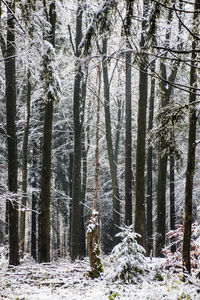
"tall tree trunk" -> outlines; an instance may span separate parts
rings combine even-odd
[[[134,226],[135,232],[139,233],[141,236],[138,240],[143,247],[145,247],[145,189],[144,180],[145,158],[146,132],[146,124],[147,102],[148,87],[147,66],[147,58],[145,54],[144,54],[140,63],[139,80],[139,98],[138,103],[137,136],[136,159],[136,165],[135,188],[135,221]],[[142,29],[140,45],[141,49],[143,49],[146,47],[145,42],[145,32],[147,28],[147,17],[149,6],[149,1],[145,0],[143,2],[143,14]]]
[[[90,266],[92,270],[90,273],[91,278],[95,278],[101,276],[99,275],[103,272],[103,268],[102,263],[100,257],[99,233],[99,222],[98,207],[99,181],[99,133],[100,111],[100,103],[101,81],[101,69],[99,64],[98,66],[98,81],[97,104],[97,108],[96,131],[96,137],[95,160],[95,191],[93,207],[93,212],[88,226],[87,235],[87,245],[88,253],[90,261]]]
[[[152,209],[153,201],[153,176],[152,171],[153,157],[153,150],[152,146],[150,146],[147,153],[147,255],[150,255],[151,251],[153,248],[153,236],[152,238],[153,232]],[[155,77],[151,76],[151,87],[149,105],[149,112],[148,127],[148,131],[150,131],[153,127],[154,110],[155,92]],[[153,61],[152,66],[152,73],[154,73],[155,69],[155,61]]]
[[[19,257],[18,234],[18,205],[16,200],[17,186],[18,169],[17,156],[17,148],[16,125],[16,82],[15,59],[15,28],[13,14],[15,10],[15,1],[11,2],[7,2],[8,9],[7,10],[7,45],[5,61],[5,69],[6,91],[6,113],[7,135],[8,159],[8,190],[14,194],[10,196],[14,199],[9,200],[8,204],[9,226],[9,265],[19,265]]]
[[[86,256],[86,252],[85,233],[85,226],[84,207],[86,195],[87,183],[87,151],[86,147],[84,143],[86,142],[85,132],[83,129],[82,138],[82,142],[83,140],[82,147],[82,174],[83,172],[82,179],[81,197],[80,210],[80,229],[79,248],[79,254],[80,258],[82,258]]]
[[[41,182],[40,207],[40,213],[39,224],[40,228],[39,243],[39,262],[50,262],[50,201],[51,179],[51,153],[52,131],[53,114],[54,100],[54,95],[51,94],[51,92],[48,92],[47,97],[47,102],[45,103],[44,116],[43,138],[42,147],[42,159]],[[49,13],[47,21],[49,21],[51,25],[51,29],[49,33],[49,41],[54,48],[55,44],[55,26],[56,20],[55,3],[56,2],[52,1],[49,7]],[[44,72],[46,76],[51,76],[51,74],[48,74],[49,59],[47,54],[45,54],[44,61]],[[48,77],[46,84],[50,82]],[[44,7],[45,12],[47,7]]]
[[[36,191],[37,185],[37,181],[38,157],[38,150],[37,148],[38,146],[36,142],[33,143],[32,158],[32,170],[33,168],[32,175],[32,186],[33,190],[32,195],[32,203],[31,228],[31,255],[36,261],[37,259],[37,216],[36,212],[38,205],[38,194]]]
[[[115,236],[118,231],[119,233],[120,219],[120,205],[119,192],[117,176],[117,167],[116,163],[114,159],[114,154],[112,140],[111,120],[110,111],[110,90],[108,77],[108,73],[107,58],[106,59],[107,51],[107,40],[105,37],[103,40],[103,51],[102,66],[103,70],[104,92],[104,105],[105,115],[106,133],[106,137],[108,156],[112,184],[113,194],[113,245],[115,245],[116,244],[118,240]]]
[[[85,145],[86,134],[87,132],[88,135],[89,126],[86,127],[86,133],[83,128],[82,131],[82,168],[83,172],[82,179],[81,196],[80,211],[80,229],[79,250],[79,257],[82,258],[86,256],[86,251],[85,230],[85,223],[84,208],[86,199],[87,181],[87,160],[88,146]],[[82,67],[84,68],[82,82],[81,95],[83,107],[81,108],[83,113],[81,115],[81,127],[83,127],[84,119],[84,114],[86,99],[86,90],[87,84],[88,68],[87,63]]]
[[[168,159],[167,154],[163,155],[159,154],[158,161],[158,172],[157,195],[157,228],[156,255],[159,256],[163,256],[162,249],[163,249],[165,245],[166,223],[166,197],[167,163]],[[166,82],[162,81],[161,84],[161,107],[163,108],[167,105],[169,104],[170,98],[173,90],[172,87],[167,85]],[[173,82],[175,81],[176,76],[178,68],[179,62],[177,62],[172,66],[172,70],[170,76],[168,77],[168,81]],[[166,70],[166,66],[162,61],[160,67],[161,69],[161,73],[163,78],[167,79]]]
[[[25,214],[27,199],[27,169],[28,149],[29,128],[30,112],[31,91],[30,74],[30,70],[28,70],[27,77],[27,84],[26,88],[27,90],[26,99],[25,114],[24,133],[23,137],[22,158],[22,194],[23,194],[21,202],[20,221],[20,235],[19,239],[20,249],[20,255],[24,256],[22,255],[24,254],[25,236]]]
[[[174,172],[175,166],[175,161],[174,156],[172,153],[170,156],[170,230],[175,230],[175,176]],[[171,247],[171,251],[173,254],[176,250],[176,246],[174,243]]]
[[[132,122],[131,121],[132,113],[131,100],[132,102],[131,95],[131,78],[132,80],[131,71],[131,52],[127,51],[125,55],[126,63],[126,83],[125,88],[126,106],[125,111],[126,109],[125,130],[125,224],[129,227],[132,223],[132,131],[131,126]],[[133,1],[128,0],[126,4],[126,21],[125,25],[126,37],[126,45],[128,51],[129,47],[129,38],[131,34],[131,29],[133,10]]]
[[[163,256],[162,250],[165,245],[166,223],[166,186],[167,166],[168,158],[167,153],[163,155],[159,154],[158,161],[158,172],[157,195],[157,228],[156,251],[156,256]],[[168,85],[165,81],[166,80],[171,83],[175,81],[180,61],[176,60],[178,61],[172,62],[170,75],[167,78],[167,68],[165,63],[161,61],[160,65],[160,69],[161,75],[164,80],[160,82],[161,96],[161,109],[168,105],[173,91],[173,87],[172,84]],[[171,33],[171,24],[173,15],[173,11],[169,11],[167,23],[168,21],[168,28],[166,32],[165,41],[166,47],[169,45]],[[177,39],[179,43],[179,35]]]
[[[195,104],[189,106],[189,126],[188,147],[187,166],[186,173],[185,196],[184,222],[183,252],[182,255],[183,261],[183,265],[188,273],[192,272],[191,271],[190,254],[191,240],[191,235],[192,213],[192,202],[193,186],[193,182],[195,167],[195,160],[196,138],[196,125],[197,119],[196,115]],[[190,72],[190,80],[191,92],[189,96],[189,104],[196,102],[196,92],[195,88],[197,87],[197,63],[195,62],[197,58],[196,48],[197,41],[193,39],[192,46],[192,60]],[[199,18],[200,0],[195,0],[194,9],[194,18],[193,16],[194,24],[194,29],[197,29],[197,19]]]
[[[73,119],[74,141],[73,168],[72,191],[72,203],[71,226],[71,260],[74,261],[78,257],[79,253],[79,243],[80,221],[80,212],[81,190],[81,149],[82,145],[81,141],[82,137],[81,118],[80,114],[81,106],[81,83],[82,77],[81,70],[81,66],[78,60],[80,55],[79,46],[81,41],[82,35],[82,13],[83,13],[81,1],[78,1],[77,13],[76,18],[76,51],[75,55],[77,59],[75,67],[76,71],[74,82],[73,105]]]

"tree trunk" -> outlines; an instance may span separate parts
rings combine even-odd
[[[19,240],[20,248],[20,255],[24,256],[22,255],[24,254],[25,236],[25,214],[27,199],[27,169],[28,149],[29,128],[30,112],[31,91],[30,75],[30,71],[28,69],[27,78],[27,84],[26,88],[27,90],[26,99],[25,114],[24,133],[23,137],[22,158],[22,194],[23,194],[21,202],[20,221],[20,236]]]
[[[96,131],[96,137],[95,160],[95,191],[93,207],[93,211],[87,231],[87,245],[88,253],[90,261],[90,266],[92,270],[90,273],[90,277],[92,278],[96,278],[100,276],[100,275],[103,271],[103,267],[100,256],[99,233],[99,217],[97,209],[98,204],[99,184],[99,133],[100,111],[100,103],[101,81],[101,72],[100,65],[98,65],[98,81],[97,104],[97,108]]]
[[[31,255],[36,261],[37,259],[37,216],[36,212],[38,204],[38,196],[36,191],[37,185],[37,171],[38,165],[37,163],[38,159],[37,154],[38,156],[37,144],[35,143],[33,143],[32,165],[33,170],[32,175],[32,186],[33,190],[32,195],[32,212],[31,221],[32,219],[31,226]]]
[[[40,205],[40,211],[39,224],[40,228],[39,243],[39,262],[50,262],[50,202],[51,180],[51,154],[52,132],[53,112],[54,100],[54,96],[49,91],[47,95],[47,100],[45,104],[44,117],[43,137],[42,148],[42,161],[41,182]],[[56,21],[55,2],[51,2],[49,9],[49,21],[51,25],[51,29],[49,33],[49,40],[53,47],[55,46],[55,25]],[[44,59],[44,70],[45,76],[51,76],[51,74],[48,74],[49,60],[48,56],[49,55],[45,54]],[[45,83],[48,87],[49,81],[50,83],[49,77]],[[46,10],[46,7],[43,8]]]
[[[153,182],[152,165],[152,161],[153,149],[151,145],[148,150],[147,157],[147,255],[149,256],[153,247],[153,236],[152,238],[153,232],[152,209],[153,199]],[[155,79],[152,75],[151,80],[151,87],[149,105],[149,112],[148,127],[148,131],[150,131],[153,127],[154,108],[155,92]],[[152,64],[152,74],[155,70],[155,60]]]
[[[147,58],[145,54],[144,54],[140,63],[139,80],[139,98],[138,103],[137,136],[136,159],[136,165],[135,188],[135,221],[134,226],[135,232],[139,233],[142,236],[138,240],[145,249],[145,189],[144,180],[145,158],[146,132],[146,124],[147,102],[148,87],[147,66]],[[147,17],[149,6],[149,1],[145,0],[143,2],[143,12],[142,31],[141,35],[140,48],[143,49],[146,47],[145,42],[145,32],[147,28]]]
[[[84,130],[83,129],[82,138],[82,142],[83,140],[82,147],[82,169],[83,169],[81,194],[80,213],[80,230],[79,249],[79,254],[80,258],[84,258],[86,255],[86,248],[85,237],[86,239],[85,232],[85,226],[84,207],[86,195],[87,183],[87,150],[85,144],[84,145],[85,139],[86,139]]]
[[[126,83],[125,88],[126,106],[125,111],[126,109],[125,130],[125,224],[129,227],[132,223],[132,131],[131,127],[132,123],[131,121],[132,113],[131,100],[132,102],[131,91],[131,78],[132,80],[131,71],[131,54],[129,47],[129,38],[131,34],[131,29],[133,10],[133,1],[127,1],[126,6],[126,21],[125,25],[126,39],[126,43],[127,51],[125,55],[126,63]]]
[[[164,256],[162,250],[165,245],[166,223],[166,185],[167,167],[167,163],[168,159],[167,154],[163,155],[159,154],[158,163],[158,172],[157,195],[157,229],[156,252],[156,256],[160,256],[160,257]],[[161,75],[164,80],[160,82],[161,96],[161,109],[168,105],[173,91],[173,87],[172,84],[168,85],[165,80],[172,83],[175,81],[179,64],[181,62],[178,60],[172,63],[170,75],[167,78],[167,71],[166,64],[161,61],[160,65],[160,69]],[[167,48],[170,41],[171,31],[171,24],[173,15],[173,11],[169,11],[167,23],[168,21],[168,28],[166,32],[165,42]],[[177,39],[179,42],[179,35]]]
[[[17,156],[17,148],[16,125],[16,87],[15,54],[15,22],[12,14],[10,10],[14,13],[15,9],[15,1],[11,2],[7,2],[8,9],[7,12],[7,45],[5,61],[5,69],[6,91],[6,114],[7,136],[8,158],[8,190],[12,193],[11,198],[8,203],[9,227],[9,265],[19,265],[19,257],[18,234],[18,205],[16,200],[17,186],[18,169]]]
[[[170,156],[170,230],[175,230],[175,176],[174,172],[175,166],[175,161],[174,156],[172,153]],[[176,250],[176,246],[174,243],[171,248],[171,252],[174,253]]]
[[[73,118],[74,140],[73,168],[72,191],[72,198],[71,233],[71,260],[74,261],[78,257],[79,253],[79,243],[80,221],[80,212],[81,190],[81,151],[82,143],[81,141],[82,137],[81,118],[80,114],[81,104],[81,79],[82,81],[81,67],[80,62],[79,64],[78,59],[75,66],[76,72],[74,82],[73,107]],[[82,6],[81,1],[78,1],[78,5],[76,19],[76,52],[75,54],[77,59],[80,55],[79,49],[79,45],[81,41],[82,35]]]
[[[183,259],[183,265],[188,273],[192,272],[191,271],[190,257],[191,237],[192,212],[192,204],[193,184],[193,180],[195,168],[195,160],[196,138],[196,125],[197,119],[196,115],[195,104],[189,106],[189,126],[188,147],[187,166],[186,173],[185,196],[184,221],[183,251],[182,255]],[[195,88],[197,87],[197,63],[195,62],[197,58],[197,53],[195,52],[196,48],[196,40],[193,40],[192,45],[192,59],[190,73],[190,80],[191,92],[189,96],[189,103],[194,103],[196,100],[196,92]],[[194,29],[198,26],[196,23],[200,13],[196,12],[200,9],[200,0],[195,0],[194,9],[195,13],[193,18],[194,22]]]
[[[103,40],[103,51],[102,66],[103,70],[104,92],[104,101],[105,99],[104,105],[105,115],[106,133],[106,137],[108,156],[109,163],[111,176],[112,185],[113,193],[113,235],[112,233],[113,239],[113,246],[117,244],[118,240],[115,236],[119,231],[120,221],[120,205],[119,192],[117,176],[117,166],[114,157],[113,147],[112,140],[111,119],[110,112],[110,96],[108,74],[107,57],[106,59],[107,51],[107,40],[105,37]]]

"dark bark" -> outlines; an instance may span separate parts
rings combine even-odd
[[[174,156],[172,153],[170,156],[170,230],[175,230],[175,196],[175,176],[174,172],[175,166],[175,161]],[[171,248],[171,252],[173,252],[173,254],[176,250],[176,246],[174,243]]]
[[[158,176],[157,197],[157,237],[156,244],[157,242],[156,251],[156,255],[160,257],[160,256],[164,256],[162,252],[163,247],[164,249],[165,242],[166,222],[166,183],[167,163],[167,157],[165,154],[163,157],[159,156],[158,161]]]
[[[132,124],[131,119],[132,115],[131,96],[131,78],[132,80],[131,71],[132,67],[131,66],[131,52],[126,52],[125,56],[126,62],[126,74],[125,95],[126,99],[125,118],[125,175],[125,224],[129,227],[132,223],[132,133],[131,126]],[[125,27],[126,39],[126,43],[127,51],[129,48],[129,38],[131,34],[131,29],[133,10],[133,1],[126,1],[126,18]]]
[[[157,229],[156,252],[156,256],[164,256],[162,250],[165,245],[166,223],[166,219],[162,219],[166,217],[166,186],[167,166],[168,158],[167,153],[163,155],[159,154],[158,163],[158,172],[157,195]],[[167,78],[167,71],[166,64],[161,61],[160,65],[160,69],[161,75],[164,80],[160,82],[161,97],[161,109],[168,105],[173,91],[173,86],[167,84],[165,80],[173,83],[175,80],[180,61],[176,60],[178,61],[172,62],[170,75]],[[171,31],[171,24],[173,15],[173,11],[169,11],[167,23],[168,21],[168,27],[169,27],[166,33],[165,43],[167,47],[170,41]],[[179,35],[177,39],[179,43]]]
[[[38,204],[38,198],[37,193],[35,189],[37,188],[37,182],[36,184],[37,178],[37,173],[36,175],[37,165],[37,146],[34,142],[33,147],[33,172],[32,179],[33,177],[32,187],[34,190],[32,194],[32,206],[31,225],[31,255],[36,261],[37,259],[37,216],[36,212]]]
[[[146,124],[147,102],[148,87],[147,66],[147,58],[145,54],[141,57],[139,76],[139,98],[138,103],[137,136],[136,159],[136,165],[135,188],[135,221],[134,226],[135,232],[139,233],[141,236],[138,240],[143,247],[145,247],[145,187],[144,180],[145,158],[146,132]],[[146,36],[145,32],[147,28],[147,17],[149,6],[149,1],[144,0],[143,5],[143,12],[142,31],[141,36],[140,47],[144,50],[146,46],[145,42]]]
[[[122,99],[117,99],[117,108],[118,106],[117,121],[116,131],[115,142],[115,147],[114,152],[115,150],[114,157],[116,164],[118,163],[119,146],[120,144],[120,138],[122,126],[123,122],[122,124],[122,120],[124,109],[124,101],[120,100]]]
[[[40,225],[39,246],[39,262],[50,262],[50,201],[51,179],[51,148],[52,132],[53,110],[53,100],[49,99],[45,106],[45,110],[44,125],[43,132],[42,155],[42,159],[41,182],[40,205],[39,227]]]
[[[42,159],[41,182],[40,205],[40,211],[39,224],[40,228],[39,243],[39,250],[38,254],[39,262],[50,262],[50,202],[51,180],[51,155],[52,133],[53,112],[54,102],[54,97],[49,91],[47,95],[47,100],[45,104],[44,115],[43,137],[42,148]],[[56,20],[55,3],[51,2],[49,9],[49,18],[47,18],[51,25],[51,29],[49,33],[49,40],[54,48],[55,44],[55,26]],[[44,71],[45,75],[52,76],[48,72],[49,58],[45,54],[44,61]],[[44,83],[48,85],[48,82]],[[43,8],[46,9],[46,7]]]
[[[89,147],[84,144],[88,144],[90,143],[86,143],[86,133],[88,137],[89,130],[89,126],[86,127],[86,132],[82,128],[82,171],[83,169],[82,176],[81,198],[80,209],[80,229],[79,250],[79,257],[82,258],[86,256],[86,251],[85,230],[85,220],[84,211],[86,198],[87,182],[87,158],[88,148]],[[87,80],[88,70],[87,63],[83,66],[84,70],[84,75],[82,75],[82,79],[81,96],[81,101],[83,106],[81,108],[82,113],[81,116],[81,127],[83,127],[84,119],[84,115],[86,99],[86,94]]]
[[[183,259],[183,265],[188,273],[192,272],[191,271],[190,256],[191,240],[191,235],[192,213],[192,202],[193,186],[193,182],[195,167],[195,160],[196,138],[196,125],[197,119],[196,114],[195,105],[189,105],[189,126],[188,147],[187,166],[186,173],[185,196],[184,221],[183,251],[182,255]],[[195,89],[197,86],[197,66],[195,62],[197,55],[195,51],[196,47],[196,41],[194,40],[192,44],[192,62],[190,72],[190,84],[192,93],[190,93],[189,98],[189,103],[192,103],[196,101],[196,94]],[[195,23],[199,17],[199,13],[197,12],[200,7],[200,0],[195,0],[194,9],[195,13],[193,18],[194,22],[194,29],[197,25]]]
[[[126,57],[126,117],[125,124],[126,122],[125,129],[125,224],[129,227],[132,223],[132,140],[131,119],[132,115],[131,104],[131,53],[126,52]]]
[[[175,176],[174,172],[175,166],[175,160],[173,155],[170,155],[170,230],[175,230]]]
[[[105,99],[104,106],[105,115],[106,133],[106,137],[108,156],[112,184],[113,194],[113,235],[112,233],[113,239],[113,245],[117,245],[115,244],[119,241],[118,240],[115,236],[119,231],[120,221],[120,205],[119,192],[117,176],[117,166],[114,157],[113,147],[112,140],[111,119],[110,112],[110,89],[108,77],[108,73],[107,58],[106,59],[107,51],[107,40],[105,37],[103,40],[103,52],[102,65],[103,71],[104,93],[104,101]]]
[[[82,35],[82,6],[80,1],[78,1],[78,5],[76,19],[76,53],[75,53],[77,60],[75,67],[76,74],[75,75],[74,82],[73,105],[73,119],[74,141],[73,168],[72,191],[72,198],[71,233],[71,250],[70,254],[71,256],[71,260],[74,261],[78,257],[79,253],[79,244],[80,222],[80,212],[81,190],[81,152],[82,142],[81,144],[82,135],[81,131],[82,131],[80,111],[81,107],[81,79],[82,81],[81,66],[78,60],[79,55],[80,57],[79,46],[81,41]]]
[[[153,236],[152,238],[153,232],[152,209],[153,201],[153,176],[152,172],[153,166],[153,148],[151,145],[148,149],[147,156],[147,255],[150,255],[151,251],[153,248]],[[150,131],[153,127],[154,110],[155,92],[155,79],[152,75],[151,82],[151,87],[149,103],[149,108],[148,127],[148,131]],[[152,70],[154,73],[155,67],[155,62],[153,62],[151,68],[152,66]]]
[[[18,205],[16,200],[17,186],[18,167],[17,156],[17,148],[16,125],[16,86],[15,55],[15,28],[14,19],[8,8],[7,16],[7,45],[5,61],[5,69],[6,91],[6,114],[7,136],[8,158],[8,188],[11,193],[13,193],[12,200],[8,202],[9,228],[9,265],[19,265],[19,257],[18,234]],[[8,7],[13,11],[15,11],[15,1],[11,2],[13,3],[7,2]]]
[[[86,198],[87,180],[87,150],[85,144],[84,146],[84,142],[86,142],[85,138],[86,139],[84,130],[83,129],[82,138],[83,143],[82,146],[82,169],[83,169],[81,194],[80,213],[80,230],[79,249],[79,257],[82,258],[86,256],[86,252],[85,233],[85,223],[84,210],[84,206]]]

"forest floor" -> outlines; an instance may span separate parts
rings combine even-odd
[[[150,258],[147,258],[148,271],[141,281],[136,284],[124,284],[117,282],[111,282],[107,276],[111,267],[107,256],[103,258],[104,267],[105,271],[101,278],[93,279],[88,278],[87,274],[90,269],[88,259],[77,261],[72,264],[69,259],[62,259],[46,264],[38,264],[27,258],[17,267],[9,268],[6,259],[0,259],[0,299],[29,300],[35,299],[48,300],[57,300],[61,299],[78,300],[114,300],[120,299],[129,300],[133,299],[138,300],[150,299],[154,300],[167,299],[171,300],[176,299],[200,299],[200,280],[193,275],[184,282],[182,282],[180,273],[175,274],[168,271],[163,271],[161,267],[162,260],[154,259],[150,262]],[[162,282],[154,279],[163,279]],[[157,276],[159,274],[162,276]]]

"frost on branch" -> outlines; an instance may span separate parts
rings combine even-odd
[[[94,11],[89,24],[86,30],[86,32],[78,48],[83,49],[84,56],[85,55],[86,57],[89,53],[91,49],[91,45],[93,37],[97,35],[101,35],[104,33],[109,31],[111,26],[112,22],[110,19],[111,13],[113,9],[117,6],[117,1],[113,0],[108,0],[103,2],[96,11]]]
[[[145,252],[144,248],[138,244],[137,239],[140,235],[133,231],[133,225],[129,226],[130,227],[125,226],[124,228],[120,228],[122,231],[115,236],[122,238],[122,240],[119,244],[115,246],[111,254],[111,260],[114,264],[111,272],[109,276],[113,281],[118,279],[124,282],[131,283],[136,283],[140,279],[144,272],[145,264],[145,255],[144,257]]]
[[[91,270],[90,274],[89,274],[91,278],[96,278],[100,276],[103,271],[103,267],[100,256],[99,234],[99,232],[98,212],[95,210],[94,210],[91,217],[90,222],[87,229],[87,244],[88,254],[90,261],[90,266],[92,270]]]

